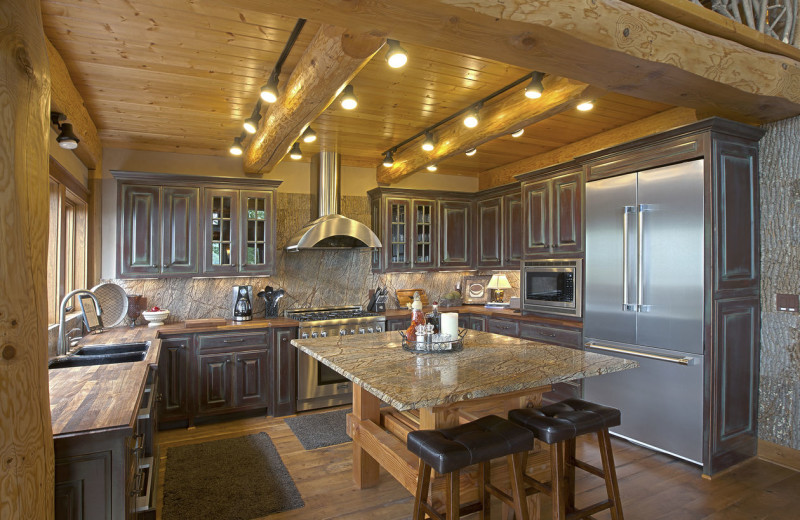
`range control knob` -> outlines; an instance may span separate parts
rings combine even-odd
[[[324,338],[328,336],[328,332],[326,331],[322,331],[320,334],[320,336]]]
[[[371,333],[375,332],[373,327],[370,327],[366,330],[370,333]]]
[[[307,339],[308,337],[308,333],[305,333],[305,332],[301,334],[301,339]]]
[[[340,329],[339,331],[339,335],[343,336],[347,334],[347,333],[346,329]]]
[[[356,329],[350,329],[350,330],[349,334],[354,335],[356,333],[355,330]]]
[[[318,332],[312,332],[311,337],[313,338],[317,338],[318,336]]]
[[[376,326],[375,329],[375,331],[379,333],[382,332],[382,327],[378,326]]]
[[[361,327],[363,328],[359,328],[359,334],[365,334],[366,331],[365,328]]]

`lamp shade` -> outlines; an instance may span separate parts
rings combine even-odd
[[[494,290],[503,289],[507,289],[512,288],[505,274],[493,274],[487,286],[488,289],[496,289]]]

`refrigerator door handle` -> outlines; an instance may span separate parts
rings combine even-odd
[[[691,357],[674,357],[629,350],[622,348],[596,344],[593,342],[586,342],[585,348],[590,349],[594,349],[612,352],[632,356],[669,362],[686,366],[689,366],[695,364],[695,359]]]
[[[644,276],[644,257],[643,253],[644,241],[644,213],[650,210],[652,206],[645,204],[638,204],[638,211],[637,247],[637,277],[636,281],[637,287],[637,312],[649,312],[652,306],[644,304],[644,286],[643,282]]]
[[[629,224],[628,223],[630,214],[636,211],[634,206],[624,206],[622,215],[623,251],[623,271],[622,275],[623,283],[623,300],[622,311],[636,311],[637,309],[635,304],[630,303],[629,298],[629,291],[628,252],[629,248],[628,241]]]

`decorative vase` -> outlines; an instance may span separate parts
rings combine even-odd
[[[127,316],[132,320],[130,325],[132,328],[135,327],[136,321],[139,317],[145,308],[146,310],[147,298],[140,295],[127,295],[128,305]]]

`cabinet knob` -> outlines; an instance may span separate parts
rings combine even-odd
[[[156,268],[160,267],[159,266],[159,264],[155,263],[151,264],[151,267]]]
[[[169,263],[165,263],[164,266],[164,268],[166,268],[170,267],[171,264]]]
[[[234,262],[230,264],[232,268],[233,267],[236,267],[237,265],[238,264]]]

